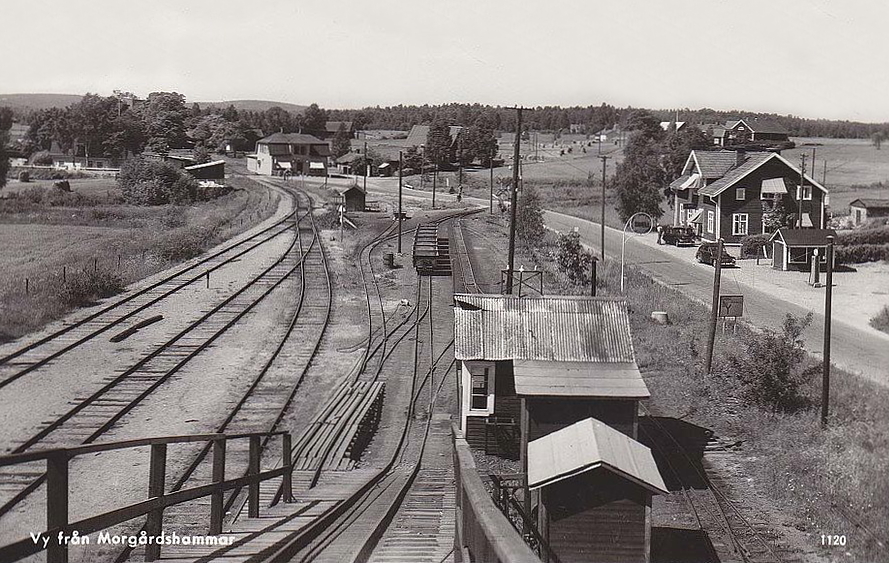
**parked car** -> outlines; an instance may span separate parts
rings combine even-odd
[[[718,243],[702,243],[697,249],[696,256],[697,261],[703,263],[715,266],[715,262],[718,248]],[[721,259],[721,263],[723,267],[734,267],[736,264],[736,259],[732,256],[723,248]]]
[[[697,236],[693,228],[681,226],[667,226],[662,227],[660,241],[661,244],[671,244],[677,246],[691,246],[695,244]]]

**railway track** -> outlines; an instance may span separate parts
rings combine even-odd
[[[0,357],[0,390],[28,374],[32,374],[64,354],[122,324],[128,320],[137,320],[140,314],[192,284],[199,283],[212,273],[236,261],[250,252],[288,232],[296,224],[296,209],[267,227],[208,255],[145,287],[133,292],[66,326]]]
[[[305,256],[300,273],[300,285],[296,310],[291,318],[284,337],[226,418],[213,432],[221,433],[275,432],[291,405],[319,348],[329,322],[332,303],[332,291],[327,260],[312,215],[308,213],[306,222],[300,227],[297,242]],[[205,533],[205,523],[209,521],[210,504],[205,498],[205,502],[193,502],[173,507],[165,513],[166,528],[186,531],[193,527],[193,533]],[[208,483],[212,481],[211,445],[207,444],[193,456],[189,465],[171,487],[172,491]],[[228,459],[243,460],[234,470],[240,475],[247,475],[247,441],[233,442],[236,447],[226,452]],[[241,490],[233,490],[226,495],[223,512],[239,513],[247,499]],[[280,452],[269,453],[267,439],[260,444],[263,457],[280,457]],[[133,550],[126,549],[116,561],[122,562],[129,559]],[[303,242],[303,236],[311,236],[309,242]]]
[[[157,346],[148,354],[122,373],[112,377],[104,386],[90,396],[78,398],[76,404],[66,412],[48,423],[31,437],[16,447],[13,453],[20,453],[37,446],[46,448],[92,442],[107,432],[128,413],[171,377],[185,367],[188,362],[202,352],[277,288],[281,283],[302,271],[310,253],[303,250],[295,237],[287,252],[248,283],[170,339]],[[2,501],[0,516],[8,512],[42,484],[45,475],[39,467],[17,466],[0,473]],[[312,212],[301,215],[297,211],[297,227],[300,220]]]
[[[701,531],[708,536],[721,561],[728,563],[734,561],[745,563],[802,563],[801,555],[779,541],[778,537],[765,522],[751,522],[725,492],[727,486],[722,477],[708,475],[703,464],[699,465],[688,453],[686,447],[678,441],[674,435],[646,411],[653,428],[647,429],[640,427],[665,463],[670,475],[681,487],[681,497]],[[686,486],[689,479],[702,483],[700,487]],[[674,447],[668,448],[667,443],[672,443]]]

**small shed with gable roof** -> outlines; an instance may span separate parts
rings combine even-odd
[[[653,495],[667,493],[667,489],[649,448],[626,435],[593,418],[587,418],[530,442],[528,454],[528,477],[530,489],[540,491],[540,501],[538,505],[538,527],[543,539],[561,563],[596,561],[644,563],[650,561],[651,515],[651,500]],[[549,553],[543,550],[543,560],[547,562]]]

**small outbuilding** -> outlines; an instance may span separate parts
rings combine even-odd
[[[785,271],[792,270],[810,270],[814,255],[819,255],[819,263],[823,266],[827,264],[826,251],[828,243],[827,236],[837,237],[836,232],[832,229],[792,229],[784,227],[777,230],[772,236],[770,240],[773,246],[773,268]]]
[[[217,160],[215,161],[192,165],[183,167],[185,171],[198,180],[204,180],[223,181],[225,178],[225,160]]]
[[[460,426],[470,446],[502,457],[518,457],[523,433],[530,440],[592,416],[616,428],[630,437],[636,437],[638,401],[650,397],[635,361],[626,302],[598,297],[562,296],[518,297],[511,295],[455,294],[455,356],[458,361],[460,414]]]
[[[345,206],[345,211],[364,211],[366,206],[366,194],[363,188],[357,185],[353,185],[346,187],[335,187],[341,201]]]
[[[870,219],[883,218],[889,217],[889,199],[864,198],[860,198],[853,201],[849,204],[853,223],[856,226],[862,225]]]
[[[530,442],[528,452],[528,478],[530,490],[541,492],[538,507],[538,527],[543,539],[561,563],[597,561],[643,563],[650,561],[651,501],[653,494],[667,494],[667,489],[649,448],[626,435],[593,418],[586,418]],[[542,550],[542,561],[552,561],[547,550]]]

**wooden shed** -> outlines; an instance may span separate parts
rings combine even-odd
[[[364,211],[366,204],[366,194],[363,187],[356,185],[345,187],[340,187],[336,189],[345,206],[345,211]]]
[[[225,179],[225,160],[219,160],[210,162],[183,167],[185,171],[198,180],[208,180],[221,181]]]
[[[883,218],[889,217],[889,199],[863,198],[853,200],[849,205],[853,223],[856,226],[862,225],[870,219]]]
[[[598,420],[587,418],[530,442],[528,454],[528,477],[530,489],[540,492],[538,525],[541,536],[561,563],[600,561],[612,563],[647,563],[650,559],[651,527],[651,500],[653,495],[668,492],[649,448]],[[543,550],[542,560],[550,561],[549,553]]]
[[[817,252],[820,264],[826,265],[826,251],[828,243],[827,236],[836,237],[836,232],[832,229],[800,229],[780,228],[772,235],[771,240],[773,247],[773,268],[785,271],[792,270],[810,270],[813,257]]]
[[[602,298],[571,296],[550,296],[518,297],[506,295],[455,294],[455,349],[459,376],[460,426],[469,444],[490,454],[513,458],[519,457],[523,436],[533,439],[591,416],[610,424],[628,436],[636,437],[638,401],[650,396],[636,364],[625,301]]]

